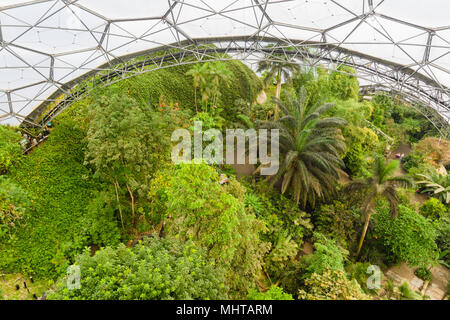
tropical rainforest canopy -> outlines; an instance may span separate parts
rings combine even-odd
[[[368,268],[376,264],[385,274],[393,266],[406,262],[423,280],[432,280],[432,267],[447,268],[450,262],[450,181],[448,177],[450,145],[427,119],[402,99],[381,92],[370,98],[359,96],[359,83],[350,67],[342,67],[335,71],[297,67],[263,62],[258,75],[240,61],[226,61],[177,66],[140,75],[94,91],[56,117],[48,128],[48,137],[23,155],[20,142],[23,138],[18,127],[0,126],[0,274],[0,299],[32,298],[18,295],[11,285],[18,277],[33,278],[32,293],[52,299],[335,299],[422,299],[428,296],[394,284],[384,274],[379,288],[368,286]],[[229,165],[188,162],[174,165],[171,160],[172,132],[180,127],[193,132],[194,121],[202,121],[204,129],[280,129],[280,167],[277,175],[265,177],[259,174],[259,165]],[[67,280],[67,269],[72,265],[80,267],[80,287],[72,288]]]

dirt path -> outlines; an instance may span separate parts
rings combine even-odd
[[[388,159],[393,160],[401,160],[395,156],[397,155],[401,155],[408,156],[411,151],[411,146],[409,145],[402,144],[398,146],[398,148],[393,151],[388,155]],[[399,167],[394,174],[396,176],[403,176],[407,174],[407,172],[402,168],[404,167],[400,166]]]

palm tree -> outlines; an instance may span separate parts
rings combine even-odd
[[[275,97],[280,100],[282,80],[283,77],[286,81],[291,79],[291,75],[297,72],[300,72],[301,70],[300,66],[296,63],[288,60],[284,54],[280,54],[271,52],[266,54],[259,62],[258,65],[257,72],[267,71],[267,72],[263,80],[266,87],[268,87],[272,82],[274,77],[276,77],[277,84],[276,85],[276,93]],[[276,102],[274,113],[274,119],[277,120],[279,116],[279,106]]]
[[[227,81],[231,80],[232,74],[222,62],[218,62],[215,64],[209,66],[209,86],[211,89],[213,99],[212,104],[214,107],[217,103],[217,101],[221,94],[220,89],[222,82],[227,86]]]
[[[205,83],[206,82],[205,77],[206,79],[206,70],[204,66],[204,65],[199,64],[195,64],[191,69],[186,72],[186,75],[188,75],[192,76],[193,80],[194,90],[194,96],[195,102],[196,112],[198,111],[197,104],[197,91],[201,84]]]
[[[416,175],[424,180],[416,182],[419,187],[421,193],[429,193],[433,196],[439,199],[442,203],[446,204],[450,204],[450,175],[444,175],[436,173],[433,173],[429,175],[421,174]]]
[[[194,65],[190,70],[186,72],[186,75],[190,75],[193,79],[196,110],[197,113],[197,89],[199,89],[201,94],[201,99],[207,108],[208,101],[212,98],[213,107],[216,103],[221,94],[220,90],[221,84],[227,85],[227,81],[231,78],[232,74],[221,61],[214,64],[207,62],[206,63]]]
[[[279,129],[279,142],[281,158],[280,167],[276,174],[267,178],[272,186],[282,178],[281,192],[285,193],[287,189],[291,187],[295,201],[305,207],[308,203],[313,208],[317,200],[327,198],[334,193],[340,170],[344,165],[339,154],[345,152],[345,145],[344,138],[341,133],[340,127],[347,124],[345,119],[334,117],[324,118],[323,114],[333,106],[332,104],[306,106],[306,90],[302,87],[298,94],[298,99],[287,94],[286,103],[274,97],[275,102],[279,104],[283,115],[280,119],[258,123],[259,128]],[[260,167],[255,171],[257,172],[262,168]]]
[[[361,192],[364,198],[361,208],[361,211],[365,220],[363,231],[359,242],[356,254],[358,256],[365,238],[369,223],[375,204],[376,198],[383,197],[389,202],[392,218],[396,218],[398,214],[398,206],[400,201],[397,192],[397,187],[407,187],[412,185],[412,182],[410,178],[405,176],[394,176],[394,173],[397,169],[399,165],[399,161],[388,161],[381,157],[376,157],[374,163],[371,176],[369,178],[362,180],[356,180],[351,182],[344,187],[344,191],[351,192]]]

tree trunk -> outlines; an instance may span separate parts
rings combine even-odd
[[[116,193],[116,197],[118,202],[119,209],[121,221],[122,229],[124,229],[124,227],[122,211],[121,207],[120,202],[118,191],[118,183],[116,179],[114,183]]]
[[[134,226],[135,222],[135,202],[133,194],[129,186],[128,185],[127,183],[126,186],[130,195],[130,197],[132,201],[132,223]]]
[[[370,219],[372,212],[371,210],[370,210],[367,215],[363,230],[358,247],[356,254],[357,258],[359,256],[362,246],[364,240],[366,235]]]
[[[277,79],[276,94],[276,98],[280,99],[281,93],[281,68],[278,73]],[[279,106],[277,102],[275,105],[274,116],[274,120],[277,120],[279,117]]]

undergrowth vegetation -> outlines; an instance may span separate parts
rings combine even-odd
[[[118,82],[106,88],[99,88],[54,119],[49,139],[23,157],[19,143],[21,136],[18,128],[0,127],[0,272],[34,277],[47,285],[48,299],[248,299],[252,300],[333,299],[388,299],[395,290],[400,298],[424,298],[406,285],[396,289],[387,281],[383,297],[380,288],[369,287],[369,271],[375,264],[385,272],[394,265],[404,263],[415,268],[417,277],[432,281],[431,266],[449,266],[450,217],[448,176],[450,143],[441,137],[429,121],[407,103],[381,93],[366,101],[359,96],[359,84],[352,69],[344,66],[330,72],[321,69],[307,70],[287,64],[261,64],[262,79],[241,61],[226,61],[165,68]],[[171,160],[172,132],[180,127],[193,132],[194,121],[202,121],[204,131],[215,128],[224,133],[229,128],[253,129],[276,128],[281,129],[280,168],[277,175],[268,180],[260,175],[261,164],[240,166],[189,162],[174,165]],[[72,289],[67,277],[68,267],[74,265],[81,269],[80,287]]]

